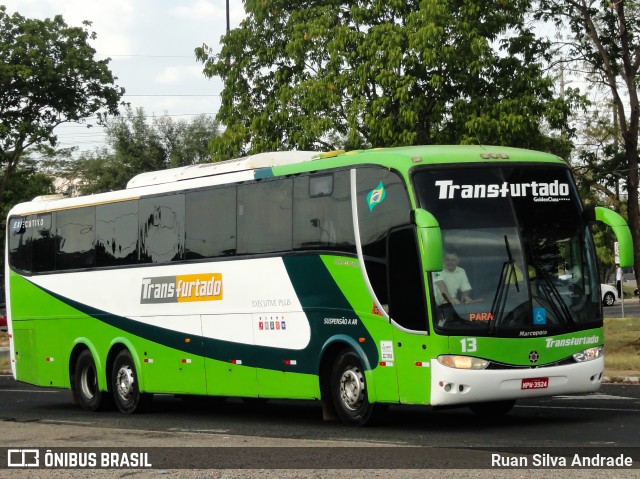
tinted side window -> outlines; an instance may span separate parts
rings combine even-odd
[[[132,264],[137,263],[138,221],[138,201],[127,201],[96,206],[96,258],[97,266],[110,266]]]
[[[410,223],[410,214],[411,208],[404,183],[398,175],[386,169],[378,168],[358,168],[357,173],[358,212],[360,232],[364,256],[373,256],[379,258],[386,258],[386,238],[390,229]]]
[[[56,270],[77,269],[91,267],[95,265],[95,207],[86,207],[67,210],[61,210],[56,213],[56,229],[57,243],[56,266]]]
[[[357,193],[359,226],[363,252],[367,273],[377,297],[383,303],[387,303],[388,299],[387,268],[387,240],[390,230],[397,226],[408,224],[410,220],[410,204],[402,179],[396,174],[386,169],[380,168],[367,167],[357,169]]]
[[[145,263],[158,263],[183,260],[184,250],[185,201],[182,193],[172,195],[139,199],[139,236],[140,246],[139,261]]]
[[[12,268],[23,271],[30,272],[32,267],[31,260],[31,252],[32,228],[27,228],[26,217],[11,217],[9,223],[8,232],[9,236],[8,240],[9,244],[9,261]]]
[[[234,255],[236,250],[236,187],[224,187],[187,193],[185,198],[186,220],[185,255],[186,259],[210,258],[220,256]]]
[[[290,251],[292,246],[292,195],[293,181],[289,179],[283,179],[238,186],[238,202],[237,206],[238,224],[238,254],[251,254]]]
[[[297,177],[294,182],[293,238],[294,236],[294,250],[327,249],[356,253],[352,218],[350,197],[350,180],[348,171],[338,171],[330,174],[303,176]]]
[[[35,215],[36,223],[32,233],[32,268],[34,272],[45,272],[55,270],[55,249],[56,241],[54,220],[55,216],[50,213],[47,214]]]

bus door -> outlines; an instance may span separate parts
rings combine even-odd
[[[428,404],[430,396],[430,358],[432,354],[429,347],[428,317],[426,313],[424,280],[417,245],[416,231],[414,226],[405,226],[392,230],[389,234],[387,243],[388,271],[388,301],[389,313],[394,329],[394,359],[401,403]]]

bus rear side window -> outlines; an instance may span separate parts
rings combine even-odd
[[[32,231],[26,227],[26,217],[13,217],[10,219],[9,232],[9,260],[11,267],[21,271],[30,272],[32,267],[31,260],[31,249]]]

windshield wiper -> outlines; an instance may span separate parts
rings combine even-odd
[[[515,264],[508,239],[506,234],[504,235],[505,245],[508,257],[508,261],[504,262],[501,271],[498,284],[491,308],[494,318],[489,324],[489,328],[490,332],[494,332],[497,327],[501,322],[504,315],[504,309],[508,295],[508,290],[511,283],[511,279],[513,276],[515,286],[517,291],[520,292],[520,288],[518,282]]]

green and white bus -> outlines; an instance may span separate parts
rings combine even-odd
[[[301,151],[265,153],[230,161],[141,174],[120,191],[75,198],[38,198],[14,207],[7,218],[6,274],[11,363],[14,379],[44,387],[71,388],[75,400],[87,411],[115,406],[126,414],[146,409],[154,393],[249,398],[286,398],[322,400],[324,418],[338,418],[350,425],[364,425],[386,404],[469,406],[477,413],[506,413],[519,398],[597,391],[603,372],[603,318],[595,253],[588,223],[597,219],[611,226],[619,237],[621,266],[632,264],[630,233],[625,221],[610,209],[584,209],[566,163],[554,155],[512,148],[479,146],[419,146],[321,154]]]

